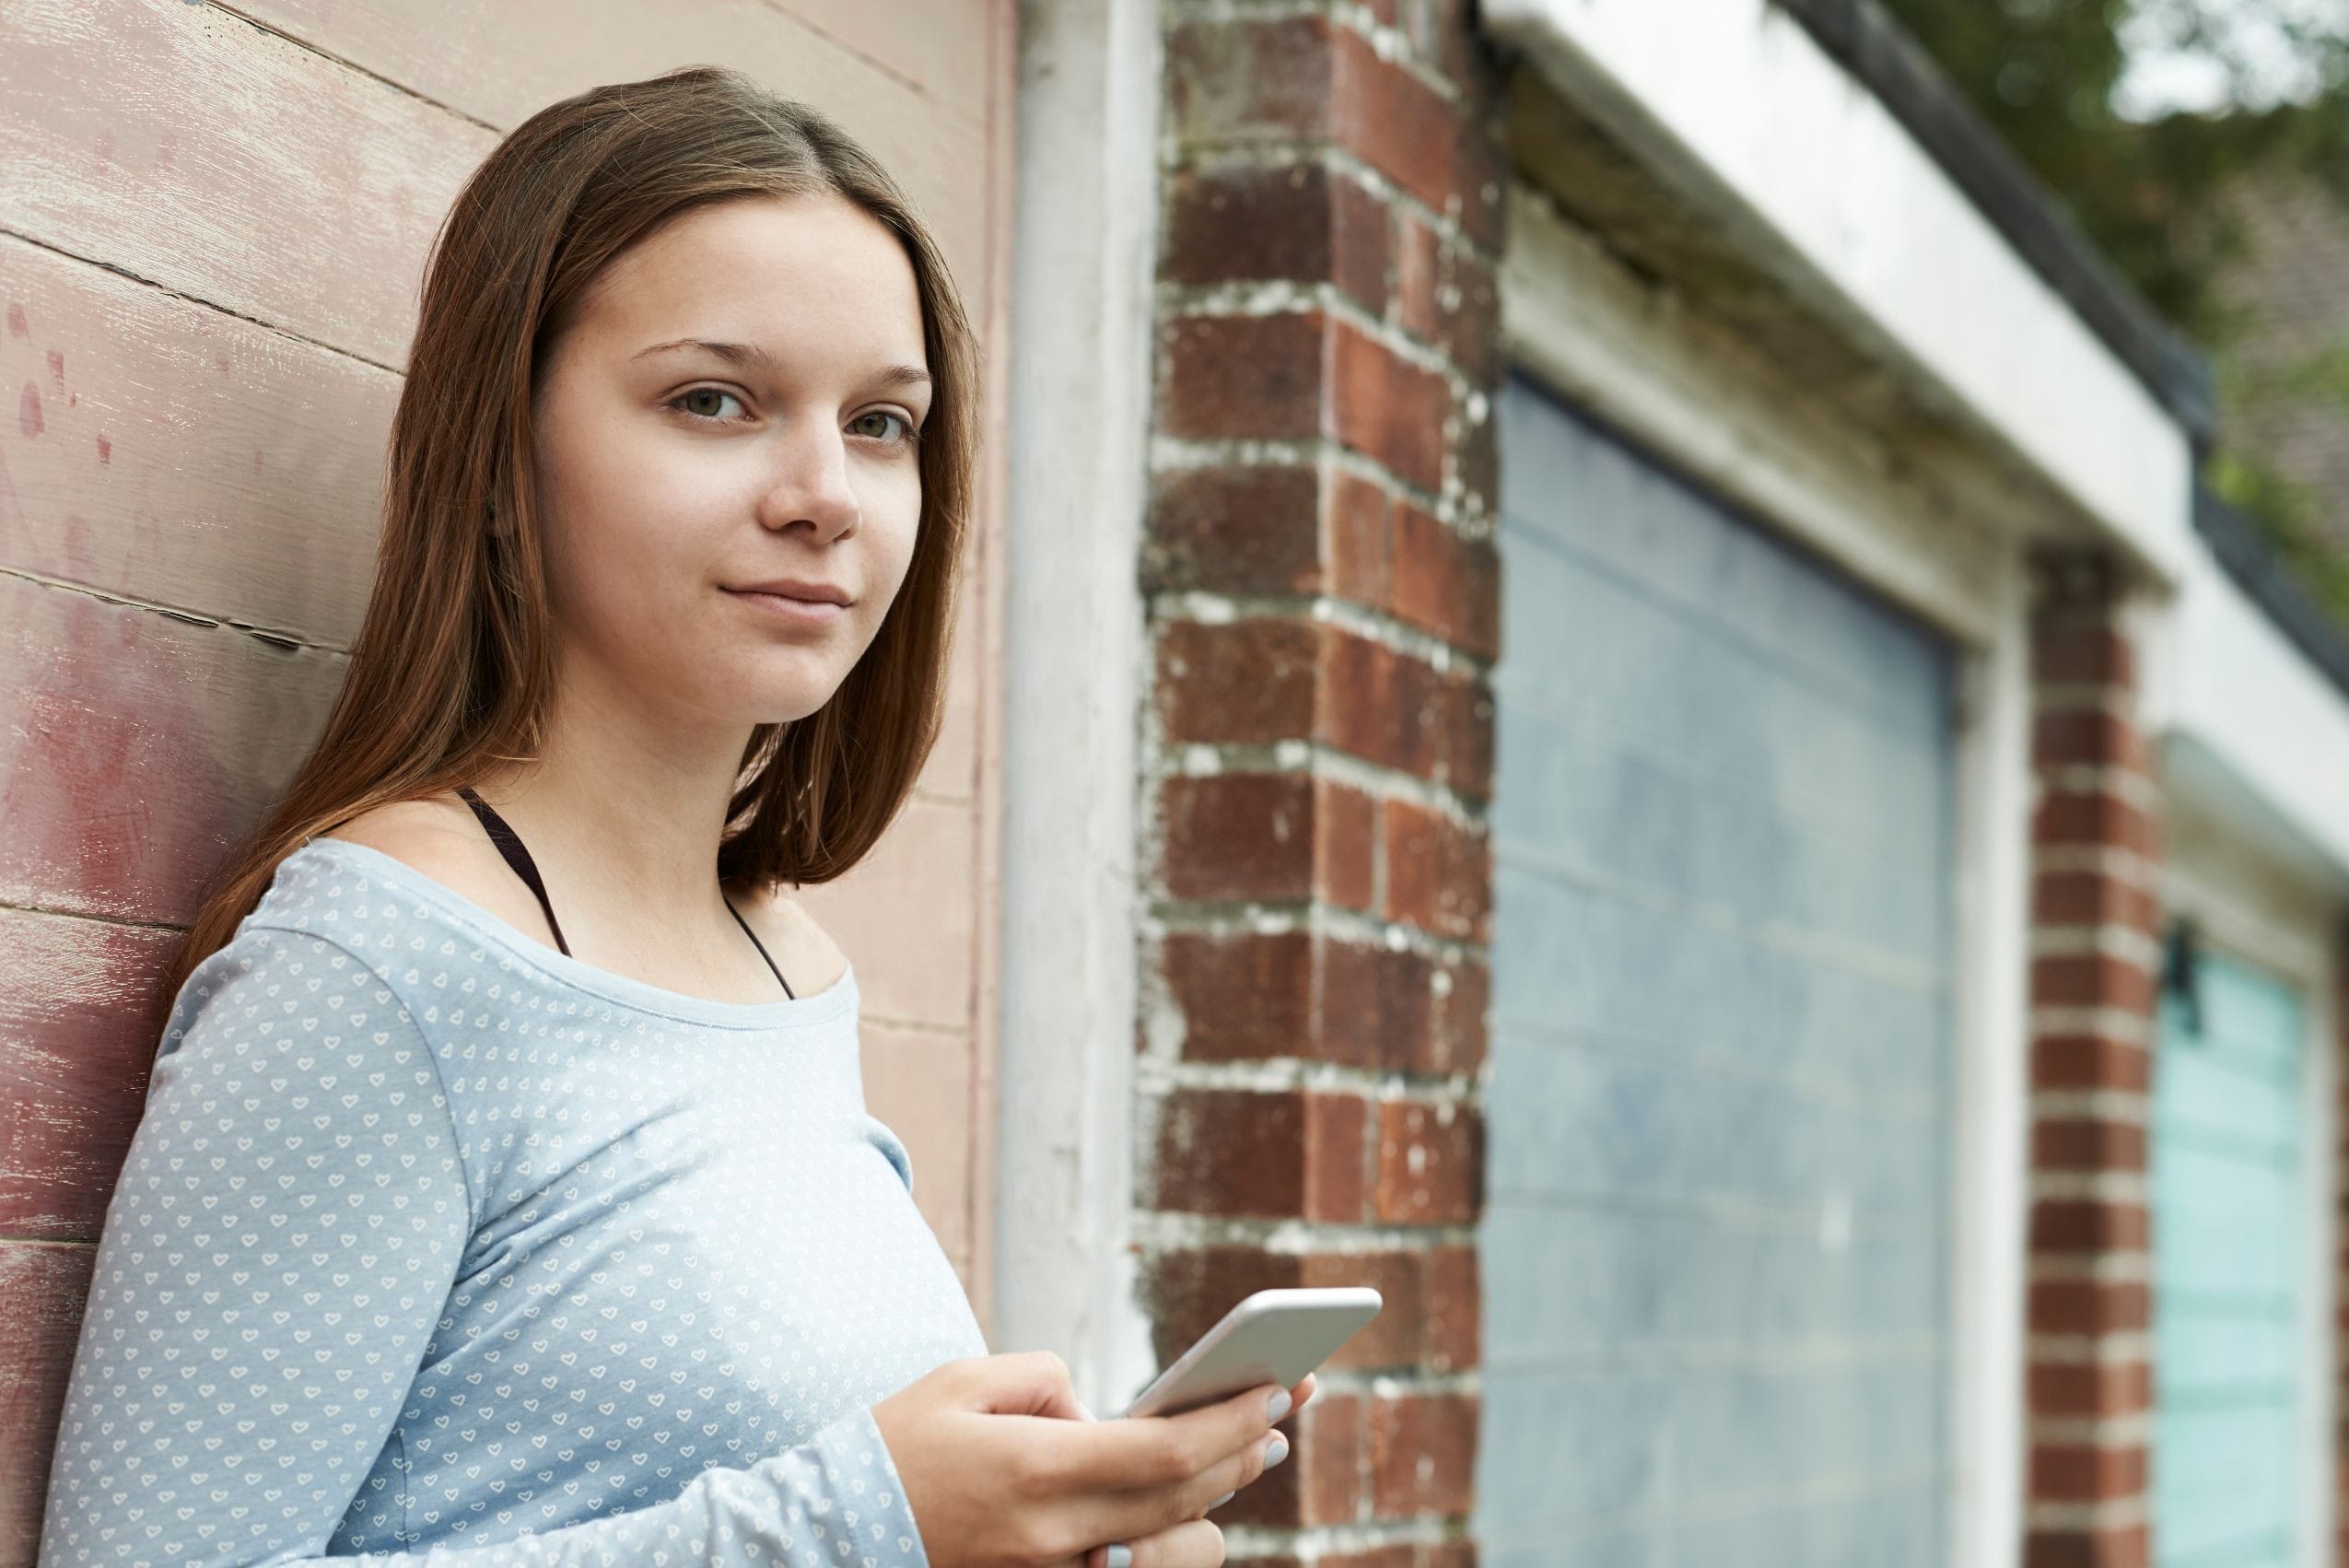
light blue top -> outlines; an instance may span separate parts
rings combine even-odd
[[[869,1407],[944,1361],[987,1352],[959,1280],[913,1203],[904,1146],[865,1110],[859,1069],[857,975],[801,999],[732,1004],[661,989],[555,952],[398,860],[346,840],[317,837],[292,852],[231,941],[195,967],[177,997],[99,1248],[50,1478],[41,1563],[274,1564],[366,1552],[439,1564],[789,1564],[809,1568],[926,1568],[926,1554]]]

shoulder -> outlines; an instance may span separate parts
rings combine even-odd
[[[368,810],[318,835],[356,843],[395,859],[525,932],[545,931],[544,918],[533,895],[513,874],[469,807],[452,793],[387,803]]]
[[[845,975],[847,956],[804,906],[779,883],[770,887],[729,893],[732,902],[782,971],[795,995],[805,997],[828,989]]]

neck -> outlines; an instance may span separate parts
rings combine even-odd
[[[717,855],[742,755],[752,732],[744,724],[684,711],[654,711],[629,694],[601,688],[592,680],[567,677],[541,755],[532,762],[504,765],[476,784],[477,792],[512,823],[543,867],[558,867],[566,884],[590,891],[606,907],[627,907],[656,920],[692,922],[726,915],[718,904]]]

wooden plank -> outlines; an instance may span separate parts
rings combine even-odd
[[[592,25],[581,26],[577,0],[501,0],[496,5],[453,6],[441,0],[382,0],[362,7],[324,0],[240,0],[238,8],[269,27],[486,125],[508,130],[546,105],[600,84],[642,78],[684,64],[724,63],[830,115],[882,163],[936,232],[955,275],[966,290],[983,287],[988,214],[984,134],[976,119],[952,112],[887,71],[763,0],[702,0],[682,6],[653,0],[597,0]],[[904,20],[882,6],[871,26],[901,29]]]
[[[29,1564],[34,1561],[52,1452],[96,1254],[89,1246],[0,1239],[0,1564]]]
[[[778,8],[801,18],[810,27],[917,87],[923,94],[951,112],[976,123],[989,112],[988,89],[998,73],[998,63],[988,53],[996,14],[1005,0],[895,0],[879,6],[867,0],[770,0]]]
[[[0,1235],[53,1239],[96,1239],[140,1113],[158,1036],[148,1024],[162,977],[180,935],[176,930],[0,908]]]
[[[284,790],[321,729],[342,674],[343,656],[310,648],[283,649],[228,628],[202,626],[3,575],[0,581],[0,904],[169,925],[186,925],[228,848]]]
[[[906,1145],[912,1164],[914,1199],[968,1290],[971,1271],[972,1198],[975,1187],[968,1115],[972,1069],[971,1045],[967,1035],[869,1023],[861,1029],[859,1045],[870,1113],[889,1127]]]
[[[494,133],[218,9],[169,0],[122,0],[97,6],[72,0],[25,0],[0,9],[0,228],[389,367],[403,365],[427,242],[461,182],[496,141]]]
[[[384,443],[400,384],[398,375],[22,241],[0,236],[0,290],[8,325],[0,338],[0,387],[13,388],[18,418],[0,424],[0,567],[340,646],[356,635],[373,567]]]
[[[957,1031],[970,1027],[974,908],[967,894],[974,872],[976,825],[970,806],[917,798],[906,807],[869,860],[839,882],[805,887],[794,895],[849,956],[858,970],[864,1012],[870,1021],[908,1023]]]

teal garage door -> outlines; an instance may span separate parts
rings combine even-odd
[[[2299,1506],[2309,1479],[2302,1465],[2300,1380],[2321,1370],[2306,1367],[2302,1284],[2308,1230],[2302,1145],[2304,1015],[2297,993],[2268,974],[2219,955],[2198,961],[2191,998],[2178,990],[2165,997],[2160,1021],[2151,1145],[2157,1422],[2153,1464],[2155,1550],[2161,1568],[2289,1568],[2296,1561]]]
[[[1504,657],[1496,673],[1495,922],[1487,1220],[1482,1230],[1486,1337],[1476,1524],[1484,1568],[1927,1568],[1945,1560],[1948,1452],[1952,655],[1941,638],[1521,380],[1502,398]]]

